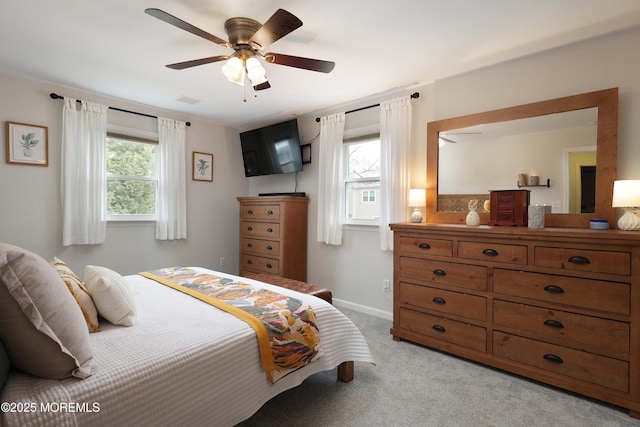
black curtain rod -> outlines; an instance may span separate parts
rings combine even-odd
[[[127,110],[109,106],[108,108],[114,110],[118,111],[137,115],[157,119],[158,117],[156,116],[138,112]],[[50,93],[50,97],[55,100],[56,99],[64,99],[64,97],[54,93]],[[191,122],[185,122],[186,126],[191,126]],[[77,100],[77,102],[82,102],[79,100]]]
[[[356,112],[380,106],[379,102],[378,104],[371,105],[351,110],[345,112],[345,114],[353,113]],[[412,94],[411,93],[410,98],[413,99],[419,98],[420,94],[416,92]],[[321,119],[318,117],[314,120],[319,123]]]

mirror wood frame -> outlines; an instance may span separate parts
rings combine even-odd
[[[618,92],[618,87],[603,90],[500,109],[430,122],[427,125],[427,161],[426,220],[430,223],[442,223],[465,224],[466,212],[437,211],[438,186],[439,133],[482,124],[501,122],[576,110],[597,107],[597,144],[596,165],[597,169],[596,182],[596,200],[595,213],[570,214],[566,213],[547,214],[545,218],[545,227],[589,228],[590,219],[597,218],[608,219],[611,228],[615,228],[616,212],[612,205],[613,182],[616,178],[617,156]],[[489,220],[489,213],[480,212],[480,223],[486,225]]]

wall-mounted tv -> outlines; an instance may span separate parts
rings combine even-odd
[[[287,121],[240,133],[245,173],[247,177],[295,172],[302,170],[302,160],[298,129],[297,118]]]

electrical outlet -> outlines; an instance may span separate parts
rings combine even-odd
[[[384,279],[383,282],[383,291],[386,292],[390,292],[391,290],[390,284],[390,280],[386,279]]]
[[[220,267],[224,267],[226,264],[226,257],[220,257],[219,264]]]

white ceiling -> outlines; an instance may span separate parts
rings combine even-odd
[[[382,93],[428,83],[464,72],[590,38],[640,25],[640,0],[405,0],[383,1],[359,0],[100,0],[3,0],[0,21],[0,72],[59,84],[216,121],[232,127],[241,127],[254,123],[274,121],[329,108]],[[243,102],[244,89],[227,81],[220,71],[221,62],[178,71],[166,68],[166,64],[210,56],[227,54],[231,51],[145,14],[144,9],[152,7],[161,9],[225,40],[224,22],[228,17],[246,16],[264,23],[279,7],[288,10],[303,21],[303,26],[273,44],[267,51],[334,61],[337,65],[332,73],[325,74],[271,64],[264,65],[272,87],[254,98],[250,85],[247,90],[247,102]],[[177,100],[184,97],[200,100],[192,105]]]

